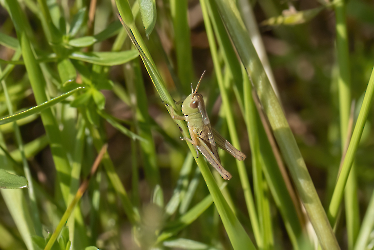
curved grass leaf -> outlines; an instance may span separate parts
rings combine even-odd
[[[36,139],[24,145],[24,149],[25,157],[28,158],[33,157],[37,154],[49,144],[49,141],[47,136],[46,135],[42,135]],[[22,156],[20,151],[19,150],[18,148],[10,153],[10,155],[15,162],[20,163],[22,162]]]
[[[295,25],[302,24],[311,20],[312,19],[322,11],[325,7],[323,6],[324,7],[320,7],[304,11],[299,11],[291,14],[278,16],[277,17],[273,17],[262,22],[261,25],[275,26],[284,25]]]
[[[57,97],[50,100],[37,106],[31,108],[24,111],[22,111],[13,115],[5,117],[0,119],[0,125],[15,121],[37,113],[39,113],[48,108],[60,102],[79,90],[85,88],[83,87],[79,87],[77,88]]]
[[[213,202],[212,196],[210,194],[187,212],[175,221],[172,222],[166,225],[165,228],[162,233],[158,236],[157,240],[157,244],[158,243],[162,242],[176,234],[181,230],[190,224],[194,221],[205,211],[206,211]]]
[[[103,111],[99,111],[98,113],[109,123],[114,127],[116,128],[122,133],[134,140],[137,139],[141,141],[147,142],[146,140],[138,135],[137,135],[126,128],[117,122],[112,116],[108,114]]]
[[[82,52],[76,52],[72,53],[69,57],[73,59],[74,59],[90,63],[105,66],[111,66],[123,64],[135,58],[139,55],[137,51],[135,50],[128,50],[130,51],[114,52],[90,52],[86,53]]]
[[[0,44],[4,46],[15,50],[19,48],[19,44],[18,40],[1,32],[0,33]]]
[[[26,188],[28,184],[27,180],[25,177],[13,174],[10,173],[2,169],[0,169],[0,188],[5,189],[11,189]]]
[[[355,154],[359,145],[362,133],[363,132],[368,115],[369,111],[372,106],[374,95],[374,71],[373,69],[369,82],[357,121],[352,135],[351,140],[342,165],[341,172],[337,181],[331,201],[328,211],[328,215],[331,225],[335,225],[338,215],[340,209],[340,205],[343,198],[344,191],[347,181],[349,175],[351,170],[354,159]]]
[[[147,38],[150,35],[155,25],[157,17],[156,5],[155,0],[138,0],[139,5],[140,7],[140,11],[142,19],[143,24],[146,32]]]
[[[31,115],[24,118],[16,121],[18,126],[21,126],[29,123],[37,119],[38,117],[38,115],[36,114],[32,115]],[[10,133],[14,131],[14,127],[13,124],[9,123],[2,125],[0,125],[0,132],[6,134],[6,133]]]
[[[93,45],[98,40],[95,37],[91,36],[87,36],[78,38],[74,39],[72,39],[67,43],[71,46],[76,47],[87,47]]]

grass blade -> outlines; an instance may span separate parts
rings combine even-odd
[[[0,119],[0,125],[1,125],[19,120],[35,114],[37,114],[48,108],[49,108],[58,103],[62,101],[71,95],[79,90],[84,89],[84,87],[79,87],[59,96],[41,104],[31,108],[24,111],[21,111],[13,115],[8,116]]]
[[[328,215],[331,225],[335,225],[339,211],[340,206],[343,196],[344,190],[354,159],[355,154],[357,150],[361,137],[368,115],[368,114],[373,102],[374,90],[374,69],[371,75],[364,99],[361,108],[354,130],[352,136],[342,167],[341,172],[337,181],[331,201],[328,210]]]
[[[339,249],[339,247],[312,181],[310,177],[304,161],[293,135],[286,120],[282,109],[268,79],[243,23],[236,5],[234,1],[216,0],[218,6],[223,20],[244,66],[251,81],[254,86],[263,106],[265,112],[268,118],[279,146],[291,173],[294,182],[300,195],[302,201],[321,244],[324,249]]]

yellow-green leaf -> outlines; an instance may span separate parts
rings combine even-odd
[[[273,17],[269,19],[262,22],[261,25],[275,26],[284,25],[295,25],[304,23],[312,19],[313,18],[322,11],[325,7],[323,6],[324,7],[319,7],[317,8],[304,11],[301,11],[290,14]]]

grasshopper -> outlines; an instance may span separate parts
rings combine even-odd
[[[198,88],[205,71],[204,71],[194,91],[191,82],[191,87],[192,93],[182,102],[182,112],[184,116],[177,115],[171,107],[170,112],[173,119],[186,121],[189,131],[191,139],[187,138],[181,138],[187,141],[194,145],[196,152],[200,151],[201,153],[207,160],[219,173],[223,178],[227,180],[231,179],[232,175],[226,170],[223,167],[217,151],[216,142],[219,147],[223,149],[239,160],[244,160],[247,156],[237,149],[224,138],[213,128],[211,126],[209,118],[207,114],[202,94],[197,93]]]

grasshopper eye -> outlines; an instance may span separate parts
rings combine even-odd
[[[198,101],[192,101],[190,104],[190,106],[191,108],[196,109],[198,106]]]

